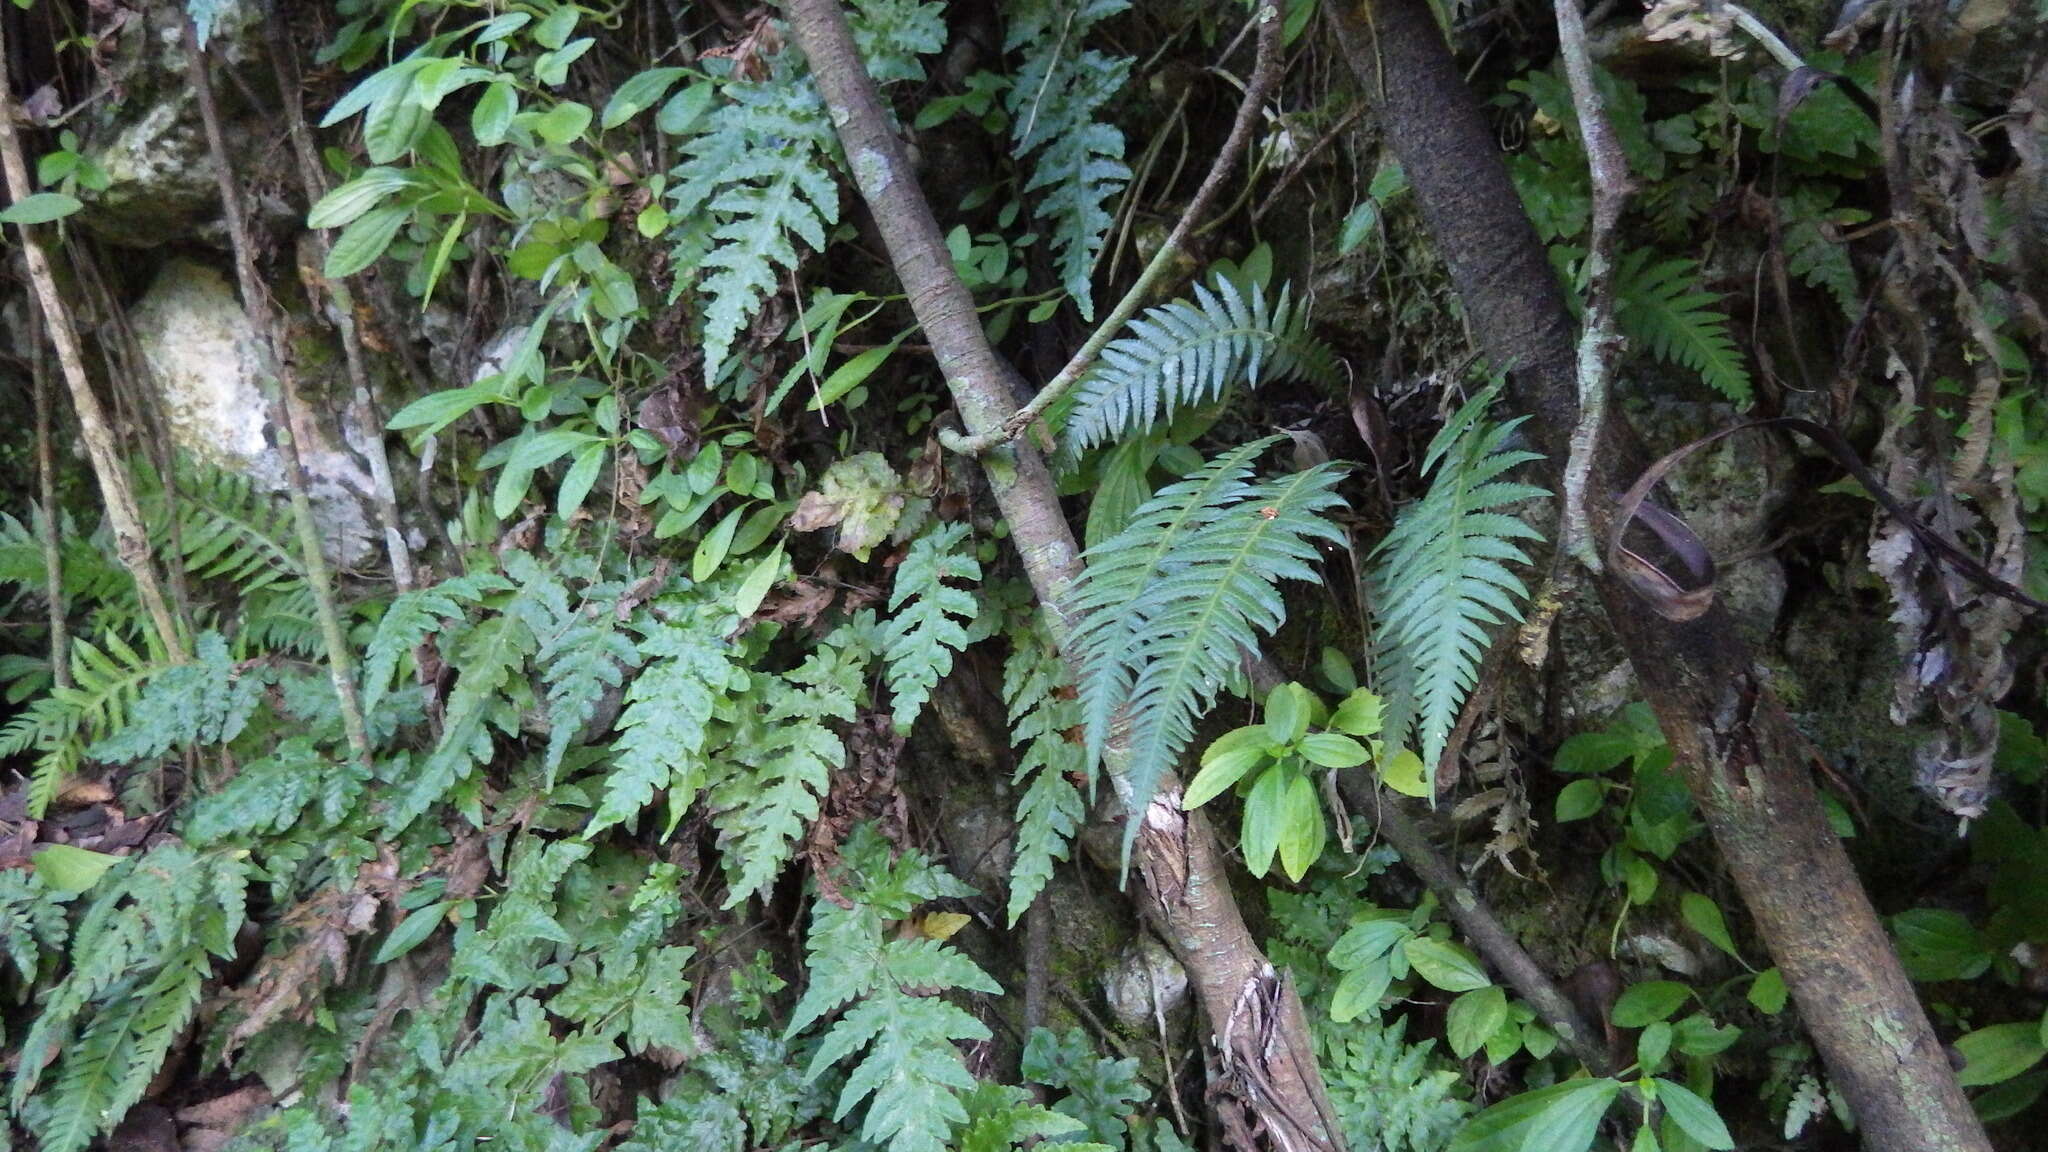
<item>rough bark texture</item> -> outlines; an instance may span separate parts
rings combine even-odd
[[[1722,606],[1684,625],[1663,622],[1610,573],[1597,582],[1598,592],[1731,873],[1830,1073],[1854,1109],[1866,1147],[1879,1151],[1990,1148],[1848,859],[1827,823],[1809,771],[1806,743],[1754,671],[1753,662]],[[1573,334],[1561,291],[1497,152],[1496,143],[1423,0],[1380,0],[1344,9],[1337,22],[1360,86],[1378,100],[1388,138],[1402,162],[1483,350],[1511,375],[1511,394],[1555,465],[1577,418]],[[1619,419],[1610,419],[1587,494],[1598,532],[1640,451],[1633,432]]]
[[[1189,973],[1221,1049],[1230,1095],[1260,1118],[1274,1147],[1304,1150],[1342,1147],[1314,1060],[1303,1010],[1291,985],[1278,977],[1253,940],[1229,890],[1213,831],[1201,816],[1180,811],[1180,782],[1168,775],[1146,809],[1135,855],[1144,883],[1144,907]],[[1014,408],[1013,370],[991,348],[968,290],[954,273],[941,232],[857,51],[838,0],[791,0],[791,27],[828,105],[850,167],[970,436],[997,434]],[[1078,550],[1044,460],[1029,444],[1021,441],[995,448],[979,458],[1057,643],[1063,646],[1071,627],[1059,607],[1079,567]],[[1121,784],[1120,749],[1110,749],[1110,775]]]

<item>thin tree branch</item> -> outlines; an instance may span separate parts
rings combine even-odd
[[[1602,570],[1602,560],[1592,534],[1586,506],[1587,488],[1605,422],[1611,373],[1620,344],[1615,315],[1616,234],[1620,216],[1632,189],[1624,153],[1610,123],[1596,83],[1578,0],[1553,0],[1562,57],[1589,165],[1592,195],[1591,231],[1586,266],[1588,289],[1586,312],[1577,352],[1579,418],[1571,436],[1563,477],[1561,549],[1596,574]]]
[[[151,547],[108,421],[90,383],[72,315],[54,277],[41,237],[34,226],[17,225],[28,269],[80,426],[80,431],[114,531],[119,558],[136,582],[138,595],[165,654],[176,663],[185,663],[189,656],[156,574]],[[0,20],[0,161],[11,200],[18,202],[35,191],[19,140],[4,23]]]
[[[974,456],[996,445],[1012,441],[1037,422],[1084,375],[1107,346],[1150,297],[1156,285],[1178,258],[1232,173],[1255,128],[1261,108],[1278,75],[1281,58],[1282,22],[1275,7],[1263,6],[1253,15],[1257,30],[1255,64],[1229,133],[1204,179],[1173,228],[1132,286],[1057,374],[1026,405],[1003,420],[999,427],[989,432],[963,436],[947,428],[939,437],[949,449]]]
[[[395,585],[401,591],[411,590],[417,582],[410,548],[404,537],[384,435],[385,420],[370,384],[365,350],[355,314],[355,296],[345,278],[339,281],[322,278],[321,285],[327,291],[343,346],[345,365],[352,390],[354,408],[362,414],[361,445],[356,446],[369,464],[374,491],[373,500]],[[327,190],[315,143],[306,121],[281,16],[275,4],[269,4],[264,17],[265,38],[307,204],[317,204]],[[330,248],[326,232],[317,230],[309,232],[315,260],[323,266]]]
[[[1301,1152],[1341,1149],[1341,1135],[1321,1117],[1332,1115],[1313,1057],[1299,998],[1258,950],[1231,892],[1221,852],[1206,819],[1180,810],[1180,782],[1169,772],[1149,799],[1133,795],[1127,774],[1128,752],[1119,739],[1106,752],[1109,775],[1132,819],[1141,821],[1134,851],[1150,915],[1190,975],[1232,1078],[1232,1087],[1277,1137]],[[970,292],[955,273],[936,220],[856,48],[838,0],[789,0],[790,26],[829,109],[851,170],[970,435],[994,434],[1010,416],[1013,372],[991,348]],[[1077,546],[1044,460],[1028,442],[997,443],[978,458],[1035,591],[1051,637],[1071,662],[1071,624],[1060,608],[1080,565]]]
[[[331,579],[311,506],[298,441],[301,427],[308,427],[297,392],[294,369],[287,360],[276,317],[256,269],[241,198],[225,141],[204,50],[200,47],[193,22],[187,15],[182,23],[189,79],[195,93],[218,182],[241,298],[251,326],[267,346],[269,365],[276,374],[279,398],[276,438],[281,453],[301,553],[322,633],[331,680],[339,703],[346,738],[355,757],[367,763],[370,754],[366,727],[352,671],[349,648],[334,600]]]
[[[31,364],[38,478],[38,495],[43,520],[39,527],[44,560],[50,658],[53,683],[60,690],[72,687],[69,663],[69,640],[58,529],[47,359],[43,348],[45,323],[39,307],[30,305],[30,336],[28,353]]]

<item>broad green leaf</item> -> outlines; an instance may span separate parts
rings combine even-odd
[[[808,409],[817,411],[839,400],[862,383],[896,351],[901,341],[901,337],[889,343],[865,350],[851,357],[834,370],[823,382]]]
[[[1719,906],[1711,899],[1698,893],[1688,892],[1681,898],[1681,914],[1686,923],[1730,957],[1741,960],[1728,931]]]
[[[1684,1086],[1668,1079],[1656,1078],[1655,1082],[1657,1099],[1673,1122],[1688,1136],[1713,1152],[1727,1152],[1735,1147],[1731,1134],[1711,1103]]]
[[[1246,800],[1242,824],[1241,843],[1247,869],[1255,876],[1263,877],[1269,869],[1284,829],[1287,812],[1285,801],[1289,773],[1277,764],[1267,768],[1257,780]]]
[[[565,475],[558,491],[558,515],[566,521],[580,508],[599,475],[609,446],[602,442],[589,443],[577,451],[575,459]]]
[[[1575,1079],[1511,1096],[1473,1117],[1450,1143],[1448,1152],[1583,1152],[1592,1145],[1600,1120],[1622,1086],[1611,1077]]]
[[[1297,747],[1302,757],[1312,763],[1323,767],[1343,769],[1362,765],[1371,757],[1368,749],[1352,737],[1332,732],[1322,732],[1303,735]]]
[[[1710,1057],[1725,1051],[1741,1038],[1742,1030],[1732,1025],[1718,1026],[1706,1014],[1697,1012],[1677,1022],[1673,1029],[1673,1047],[1689,1056]]]
[[[1291,880],[1299,882],[1321,854],[1326,842],[1326,828],[1321,804],[1315,786],[1305,776],[1295,775],[1285,793],[1283,822],[1278,845],[1279,856],[1284,870]]]
[[[504,143],[518,109],[518,93],[511,83],[500,80],[489,85],[473,109],[471,120],[472,133],[479,145],[494,146]]]
[[[1371,199],[1365,199],[1356,204],[1342,224],[1338,240],[1338,255],[1346,255],[1353,251],[1370,236],[1378,223],[1380,216],[1379,205]]]
[[[1604,781],[1590,778],[1572,781],[1559,793],[1556,803],[1555,819],[1561,823],[1583,819],[1598,812],[1604,800],[1605,790]]]
[[[1200,769],[1184,791],[1182,805],[1185,810],[1192,810],[1232,787],[1252,768],[1264,761],[1270,755],[1267,731],[1261,724],[1234,729],[1210,744],[1203,755]]]
[[[1425,778],[1424,765],[1420,757],[1412,751],[1404,748],[1382,763],[1379,773],[1380,781],[1388,788],[1400,794],[1425,800],[1431,796],[1431,786]]]
[[[1673,1025],[1661,1020],[1650,1024],[1642,1029],[1637,1039],[1637,1063],[1644,1072],[1655,1070],[1661,1066],[1671,1047],[1674,1036]]]
[[[535,118],[531,128],[541,139],[552,145],[561,146],[580,138],[591,122],[593,114],[587,105],[571,101],[565,101]]]
[[[1272,742],[1279,745],[1289,745],[1301,739],[1307,730],[1311,710],[1309,693],[1303,686],[1290,682],[1276,687],[1268,696],[1264,711],[1264,722]]]
[[[720,520],[699,544],[692,558],[692,579],[700,584],[709,580],[724,563],[743,514],[743,509],[733,509]]]
[[[1485,987],[1491,982],[1477,956],[1467,949],[1452,942],[1419,936],[1407,940],[1405,947],[1406,957],[1416,972],[1438,988],[1451,992],[1465,992]]]
[[[1961,914],[1946,909],[1916,908],[1892,917],[1891,925],[1898,942],[1901,961],[1914,980],[1927,982],[1974,979],[1989,968],[1994,958],[1981,933]]]
[[[755,563],[741,583],[735,595],[735,611],[742,620],[750,618],[759,607],[779,576],[784,563],[784,546],[779,542],[767,556]]]
[[[1447,1013],[1446,1022],[1448,1039],[1453,1053],[1461,1059],[1467,1058],[1482,1047],[1508,1022],[1508,1004],[1505,991],[1497,985],[1490,985],[1463,994],[1453,1001]]]
[[[1781,971],[1775,966],[1759,974],[1753,982],[1747,994],[1747,999],[1754,1007],[1768,1015],[1776,1015],[1784,1010],[1788,997],[1787,990]]]
[[[1391,968],[1384,958],[1345,973],[1332,993],[1330,1009],[1332,1021],[1340,1024],[1349,1022],[1374,1009],[1384,997],[1392,982]]]
[[[37,848],[30,858],[31,866],[46,886],[58,892],[79,893],[89,890],[121,857],[62,844],[51,844]]]
[[[48,223],[70,215],[82,209],[82,203],[74,197],[63,193],[41,192],[27,195],[0,211],[0,223],[27,225]]]
[[[1330,727],[1356,737],[1367,738],[1380,734],[1384,721],[1384,702],[1380,697],[1365,689],[1358,689],[1348,694],[1331,716]]]
[[[387,207],[366,212],[343,229],[330,249],[323,271],[328,279],[339,279],[352,275],[368,267],[382,255],[413,214],[409,207]]]
[[[414,428],[424,428],[427,434],[436,434],[455,420],[482,404],[498,401],[500,397],[495,391],[481,384],[464,388],[452,389],[431,393],[412,402],[391,417],[387,427],[394,432]]]
[[[688,86],[668,99],[658,114],[656,123],[660,131],[672,135],[680,135],[690,132],[711,105],[715,89],[710,82],[699,82]],[[853,297],[845,297],[850,302]]]
[[[307,227],[319,229],[345,226],[380,204],[394,194],[418,186],[418,178],[411,170],[385,166],[367,169],[355,178],[325,194],[307,215]]]
[[[1667,1020],[1692,997],[1692,990],[1686,984],[1670,981],[1647,981],[1629,987],[1616,1001],[1611,1011],[1612,1022],[1619,1028],[1639,1028],[1656,1021]]]
[[[444,900],[413,910],[393,930],[375,954],[372,960],[373,964],[383,964],[404,956],[425,941],[443,922],[456,901]]]
[[[1954,1045],[1966,1060],[1957,1080],[1965,1087],[1997,1084],[2023,1073],[2039,1062],[2048,1051],[2041,1042],[2039,1025],[2031,1020],[1990,1026],[1974,1031],[1958,1039]]]
[[[575,4],[561,4],[552,9],[533,30],[531,39],[544,48],[556,51],[563,47],[576,26],[581,14]]]
[[[601,127],[608,130],[621,124],[663,99],[676,81],[687,72],[681,67],[663,67],[646,70],[636,74],[619,85],[606,105],[600,119]]]

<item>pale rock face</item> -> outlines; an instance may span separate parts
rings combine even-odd
[[[1155,1012],[1169,1017],[1189,1000],[1190,986],[1186,971],[1165,945],[1149,933],[1142,933],[1103,976],[1104,998],[1113,1016],[1125,1028],[1149,1034],[1156,1028]]]
[[[286,477],[282,455],[267,432],[271,410],[268,375],[261,349],[230,280],[221,270],[190,259],[168,260],[129,317],[152,374],[176,448],[205,464],[244,475],[285,500]],[[319,429],[322,418],[338,414],[308,412],[297,438],[326,555],[338,563],[351,564],[368,553],[375,539],[361,494],[372,490],[365,470]]]

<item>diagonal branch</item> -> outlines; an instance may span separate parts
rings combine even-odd
[[[1164,242],[1130,288],[1056,375],[1030,401],[989,432],[961,437],[950,429],[941,432],[941,442],[954,451],[974,456],[1018,437],[1046,414],[1079,380],[1147,300],[1163,276],[1180,255],[1234,169],[1239,155],[1249,142],[1264,100],[1280,72],[1282,24],[1276,9],[1262,6],[1254,16],[1257,28],[1254,68],[1225,143],[1214,157],[1211,168]]]
[[[1625,157],[1596,84],[1578,0],[1553,0],[1562,56],[1590,172],[1592,212],[1586,269],[1588,282],[1586,312],[1577,352],[1579,418],[1572,433],[1563,477],[1561,549],[1597,575],[1603,565],[1590,528],[1586,502],[1593,460],[1600,447],[1613,368],[1621,341],[1616,325],[1615,251],[1619,218],[1632,189]]]
[[[189,656],[159,581],[149,540],[109,423],[88,378],[73,317],[56,281],[40,236],[32,226],[18,225],[29,275],[73,403],[88,456],[114,530],[119,558],[135,581],[140,598],[163,650],[174,662],[183,663]],[[17,202],[34,192],[18,134],[4,23],[0,20],[0,160],[10,198]]]
[[[1180,810],[1181,784],[1169,775],[1144,810],[1135,851],[1150,916],[1171,944],[1198,991],[1233,1085],[1279,1143],[1302,1152],[1333,1152],[1342,1145],[1313,1057],[1313,1047],[1298,997],[1257,948],[1233,897],[1219,846],[1206,820]],[[1012,371],[991,347],[969,291],[956,275],[935,218],[856,48],[838,0],[788,0],[792,32],[826,101],[853,175],[970,435],[997,434],[1011,414]],[[1044,460],[1027,441],[996,444],[979,458],[1056,643],[1071,658],[1071,624],[1059,607],[1080,567],[1078,550]],[[1111,778],[1129,808],[1131,800],[1122,741],[1113,741],[1106,754]],[[1272,1014],[1246,1027],[1247,1005],[1270,1005]]]

